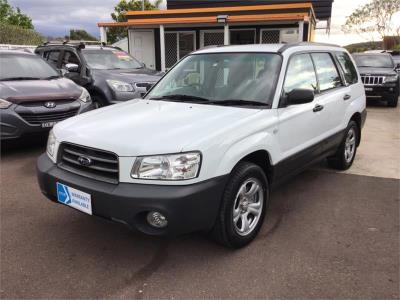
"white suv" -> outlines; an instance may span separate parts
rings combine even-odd
[[[269,201],[269,194],[272,187],[321,159],[327,158],[330,166],[344,171],[352,165],[361,137],[361,132],[366,116],[366,99],[363,85],[352,59],[345,49],[329,45],[301,43],[290,45],[251,45],[219,47],[200,50],[184,58],[159,81],[143,99],[137,99],[84,114],[57,124],[49,136],[47,152],[38,159],[38,178],[42,192],[51,200],[71,206],[84,212],[126,224],[144,233],[154,235],[172,235],[195,231],[210,231],[217,241],[231,247],[242,247],[254,239],[261,227]]]

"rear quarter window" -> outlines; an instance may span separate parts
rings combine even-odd
[[[346,82],[349,84],[354,84],[358,82],[358,77],[356,68],[353,63],[348,54],[344,52],[340,52],[335,54],[336,57],[343,71],[345,78]]]

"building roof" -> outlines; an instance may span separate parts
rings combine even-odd
[[[173,24],[217,24],[217,15],[228,15],[228,23],[245,23],[254,22],[277,21],[302,21],[307,20],[315,21],[315,16],[312,3],[292,3],[290,4],[279,4],[259,5],[243,6],[221,7],[192,8],[186,9],[174,9],[146,11],[130,11],[126,13],[127,18],[127,22],[105,23],[99,23],[98,27],[127,26],[153,26]]]
[[[167,0],[167,5],[168,9],[181,9],[196,8],[217,7],[236,6],[240,6],[274,4],[290,4],[302,2],[307,2],[312,3],[315,11],[316,18],[322,20],[326,20],[331,18],[332,8],[332,4],[334,0],[308,0],[304,1],[300,0]]]

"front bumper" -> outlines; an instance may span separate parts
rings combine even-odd
[[[384,99],[391,98],[395,97],[398,93],[398,88],[397,86],[394,82],[393,84],[377,85],[369,85],[365,86],[365,92],[367,97],[379,97]]]
[[[211,179],[197,184],[176,186],[121,183],[115,185],[80,176],[61,169],[50,160],[47,155],[43,153],[37,161],[37,176],[42,193],[51,200],[57,202],[56,182],[58,182],[82,191],[91,195],[93,215],[126,224],[131,228],[150,235],[176,235],[203,230],[210,230],[214,224],[216,219],[228,175]],[[147,223],[146,216],[149,211],[159,211],[168,219],[168,227],[161,229],[154,228]]]
[[[9,108],[0,110],[0,136],[1,140],[17,139],[26,134],[48,132],[51,128],[43,128],[41,124],[32,124],[27,122],[19,113],[25,113],[27,112],[33,115],[36,113],[40,114],[41,113],[61,112],[69,110],[71,107],[71,105],[76,105],[78,109],[76,114],[80,114],[94,109],[92,102],[85,103],[78,100],[74,101],[76,102],[58,105],[57,104],[56,108],[48,109],[43,106],[26,106],[13,104]]]

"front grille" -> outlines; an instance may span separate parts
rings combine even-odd
[[[58,158],[58,166],[63,169],[82,176],[110,183],[117,184],[119,181],[119,167],[117,154],[105,151],[67,143],[62,143],[60,147]],[[90,162],[89,164],[83,164],[79,161],[83,158],[87,161],[88,158]]]
[[[364,85],[379,85],[384,83],[385,77],[386,76],[366,76],[362,75],[361,78]]]
[[[147,92],[154,84],[155,83],[147,82],[142,82],[134,84],[137,86],[135,87],[141,88],[145,88]]]
[[[62,100],[55,100],[57,101],[48,100],[32,101],[20,103],[19,106],[28,107],[45,107],[45,103],[48,102],[55,102],[57,106],[62,105],[69,104],[77,100],[73,99],[64,99]]]
[[[36,125],[49,122],[58,122],[74,116],[77,114],[79,108],[75,108],[67,111],[58,112],[54,112],[48,113],[50,112],[42,113],[34,113],[30,112],[28,113],[24,113],[20,112],[19,115],[27,122],[33,125]]]

